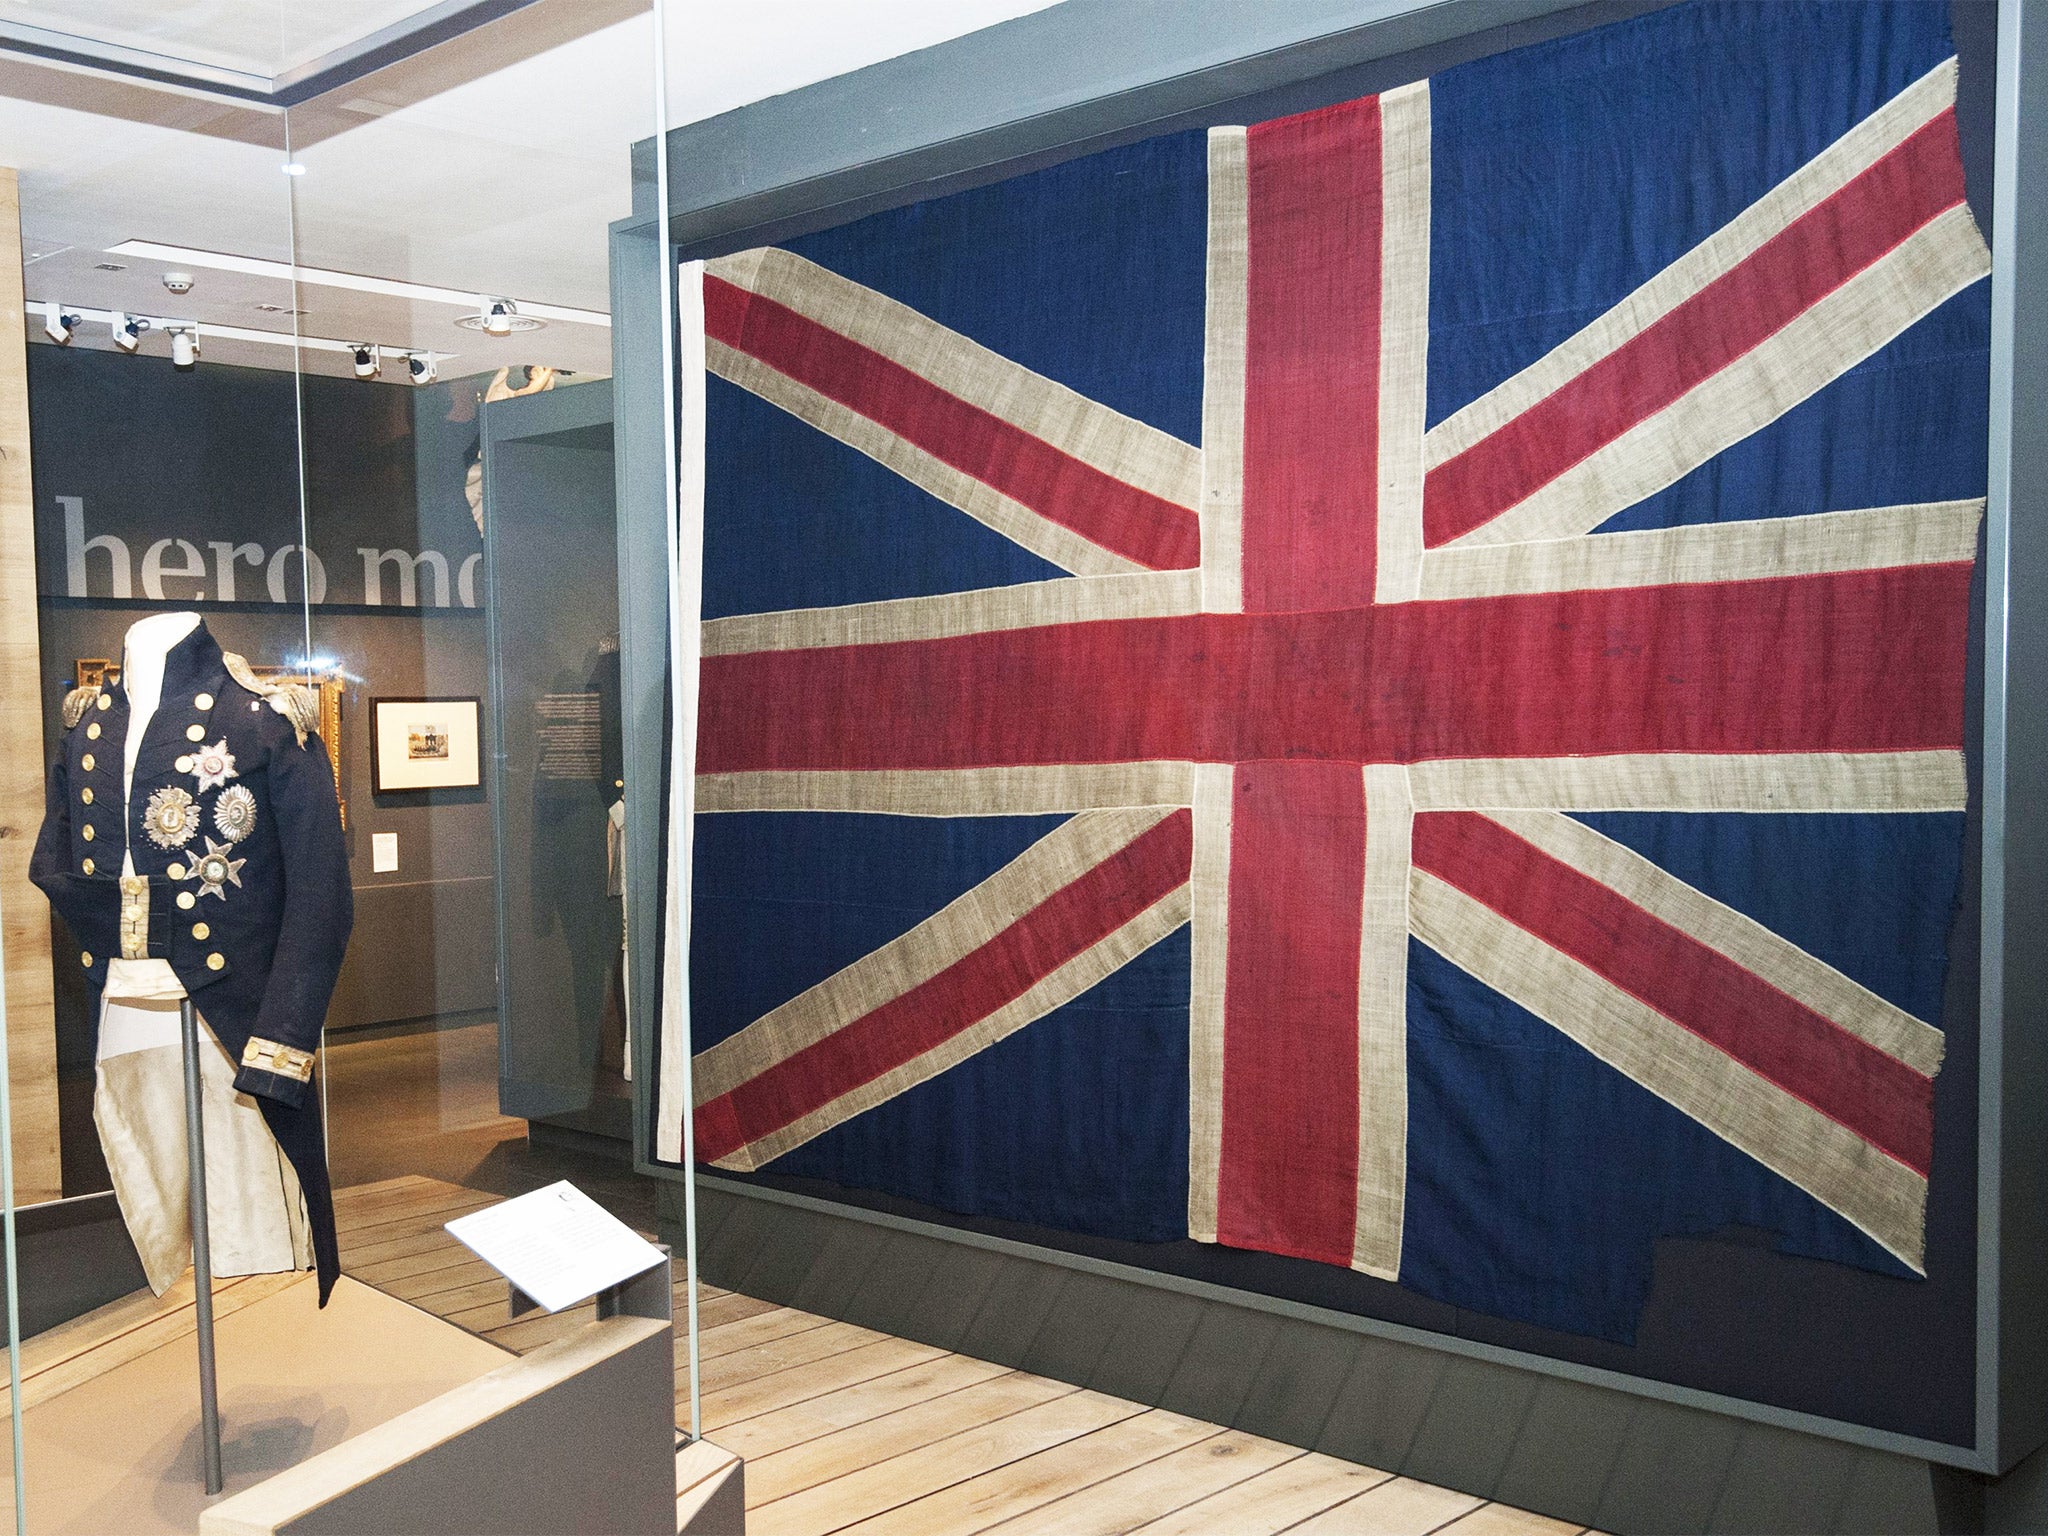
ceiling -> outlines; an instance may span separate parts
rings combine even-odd
[[[6,12],[8,21],[108,46],[265,77],[276,77],[357,44],[388,27],[437,8],[423,0],[321,0],[316,4],[287,0],[14,0]]]
[[[628,146],[654,132],[653,17],[639,0],[538,0],[479,29],[284,112],[0,53],[0,164],[19,168],[28,300],[198,322],[205,361],[290,367],[291,349],[206,334],[210,325],[290,333],[294,307],[305,335],[437,353],[445,377],[538,361],[579,373],[609,372],[607,328],[552,319],[541,331],[497,339],[455,326],[475,294],[603,312],[608,308],[606,225],[629,211]],[[697,120],[1044,7],[1041,0],[666,0],[671,124]],[[161,53],[180,48],[264,70],[421,9],[400,0],[52,0],[5,7],[8,20],[36,14],[40,25],[94,26]],[[461,305],[290,281],[293,258],[301,265],[458,291]],[[130,239],[279,262],[275,274],[235,274],[181,261],[107,254]],[[348,373],[347,355],[327,351],[303,358],[311,371]],[[165,291],[162,273],[183,266],[194,280],[184,296]],[[108,346],[106,327],[86,323],[72,345]],[[165,337],[149,335],[143,351],[167,351]]]

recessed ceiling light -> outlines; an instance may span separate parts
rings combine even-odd
[[[309,311],[271,303],[264,302],[253,305],[257,311],[270,314],[303,316]]]
[[[493,335],[530,332],[545,328],[546,322],[525,313],[513,313],[497,316],[494,323],[487,321],[485,315],[474,313],[458,317],[454,322],[455,326],[474,331],[490,330]]]
[[[121,271],[127,269],[126,264],[113,262],[101,262],[95,264],[95,270],[108,271]]]

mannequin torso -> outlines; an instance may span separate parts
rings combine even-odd
[[[150,723],[159,706],[168,652],[200,626],[200,614],[188,612],[154,615],[137,621],[128,631],[124,642],[121,683],[131,705],[124,745],[123,801],[131,794],[134,766]],[[110,999],[176,999],[187,995],[167,961],[161,959],[111,959],[105,994]],[[102,1039],[100,1056],[176,1042],[176,1016],[151,1014],[147,1040]],[[123,874],[134,874],[132,854],[124,852]],[[125,1037],[130,1031],[123,1028],[116,1033]]]

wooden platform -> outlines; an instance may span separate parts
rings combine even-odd
[[[705,1285],[700,1291],[700,1367],[706,1437],[745,1458],[750,1536],[816,1536],[837,1531],[946,1535],[991,1529],[1087,1536],[1097,1533],[1305,1533],[1452,1533],[1456,1536],[1566,1536],[1578,1527],[1217,1426]],[[336,1202],[345,1272],[517,1351],[531,1349],[580,1322],[589,1309],[511,1321],[503,1281],[440,1229],[440,1223],[498,1198],[409,1176],[341,1191]],[[681,1265],[677,1265],[678,1419],[687,1417]]]

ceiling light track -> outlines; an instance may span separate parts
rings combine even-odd
[[[185,368],[198,358],[198,337],[242,342],[350,356],[358,378],[377,377],[383,356],[407,359],[409,378],[416,383],[431,383],[438,377],[439,365],[459,354],[353,342],[244,327],[65,305],[46,301],[29,301],[27,309],[45,315],[44,331],[54,343],[68,344],[83,322],[108,325],[120,350],[131,353],[138,349],[143,336],[153,331],[171,336],[176,366]]]
[[[513,304],[516,314],[532,319],[610,328],[611,318],[606,312],[525,300],[514,301],[476,290],[463,290],[315,267],[297,266],[289,262],[202,250],[133,238],[107,249],[105,255],[143,258],[298,283],[455,307],[473,313],[487,313],[493,303]]]

